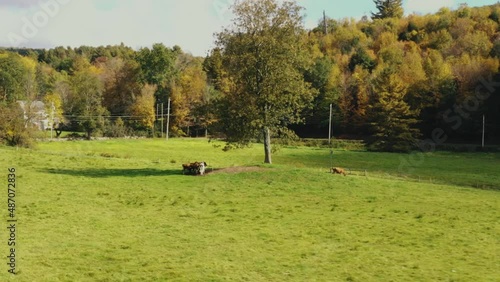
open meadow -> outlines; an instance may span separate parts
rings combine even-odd
[[[405,173],[401,172],[401,162],[413,155],[334,150],[333,165],[347,168],[352,173],[346,177],[328,173],[332,161],[329,149],[310,147],[284,147],[273,156],[274,165],[263,165],[263,145],[223,152],[224,143],[197,139],[147,140],[130,140],[45,142],[31,150],[0,147],[0,168],[6,180],[9,166],[17,169],[17,276],[10,276],[5,262],[0,270],[0,281],[100,281],[498,281],[500,274],[500,153],[457,153],[439,152],[420,156],[418,166],[405,167]],[[207,161],[210,172],[204,176],[182,175],[181,164],[195,161]],[[1,232],[0,254],[5,258],[9,250],[6,232]],[[7,227],[7,191],[3,188],[2,201],[2,221]]]

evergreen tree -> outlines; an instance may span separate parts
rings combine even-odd
[[[391,70],[384,69],[374,83],[374,94],[372,104],[370,108],[372,122],[371,125],[374,133],[373,138],[370,143],[370,149],[376,151],[403,152],[409,152],[414,145],[419,134],[419,130],[413,127],[417,122],[417,113],[411,109],[405,100],[407,89],[402,80]]]
[[[375,3],[378,10],[378,13],[372,13],[372,19],[398,18],[402,18],[404,14],[404,11],[402,5],[402,0],[374,0],[374,4]]]

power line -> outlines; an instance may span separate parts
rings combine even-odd
[[[123,115],[105,116],[101,116],[94,115],[90,116],[82,115],[75,116],[77,115],[62,115],[63,117],[72,118],[141,118],[150,117],[146,115],[142,116],[131,116]],[[158,121],[161,117],[161,115],[158,115],[157,117]],[[170,116],[174,116],[176,115],[170,114]],[[163,115],[163,117],[166,117],[168,115]]]
[[[90,116],[84,115],[77,115],[79,116],[73,115],[62,115],[65,117],[73,117],[77,118],[81,117],[85,118],[92,117],[97,117],[112,118],[116,118],[120,117],[125,118],[130,118],[141,117],[139,118],[145,117],[149,117],[145,115],[143,116],[130,116],[122,115],[108,116],[94,115]]]

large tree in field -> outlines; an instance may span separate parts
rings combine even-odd
[[[404,10],[402,6],[402,0],[374,0],[374,4],[375,3],[378,10],[378,12],[376,13],[372,13],[372,19],[398,18],[402,18],[404,14]]]
[[[309,84],[304,81],[303,72],[309,65],[303,44],[304,32],[301,13],[303,9],[293,2],[272,0],[245,0],[236,2],[232,9],[236,17],[231,27],[218,34],[217,46],[221,51],[226,72],[231,82],[230,89],[223,100],[224,105],[220,118],[223,130],[230,141],[245,143],[256,137],[260,133],[264,140],[265,158],[265,163],[271,163],[271,137],[272,131],[276,134],[290,124],[300,122],[302,110],[311,104],[315,93]]]

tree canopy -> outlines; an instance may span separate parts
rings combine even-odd
[[[483,114],[486,118],[487,143],[500,139],[500,97],[493,81],[499,81],[500,33],[500,4],[481,7],[462,5],[454,11],[444,7],[434,14],[403,16],[401,1],[376,1],[377,9],[373,19],[322,19],[316,28],[306,31],[302,24],[303,9],[291,1],[258,0],[254,1],[238,1],[234,8],[235,21],[216,35],[216,47],[204,58],[185,53],[179,46],[168,47],[161,43],[135,50],[122,44],[113,46],[56,47],[51,49],[0,49],[0,103],[2,110],[12,108],[13,119],[0,121],[0,139],[8,144],[23,143],[31,134],[23,134],[24,129],[31,131],[41,124],[29,113],[19,112],[16,105],[40,101],[45,102],[45,114],[51,113],[53,104],[56,127],[72,131],[86,131],[87,136],[120,136],[132,134],[152,137],[165,128],[166,113],[160,111],[171,98],[170,135],[175,136],[214,136],[242,144],[252,141],[264,141],[266,161],[271,162],[271,138],[274,145],[282,136],[327,137],[329,120],[329,105],[333,104],[334,135],[341,138],[363,139],[370,142],[372,149],[398,151],[413,148],[417,137],[430,138],[436,128],[442,129],[451,142],[470,142],[480,139]]]
[[[225,112],[220,115],[224,130],[230,140],[245,143],[261,134],[264,141],[265,157],[265,163],[271,163],[271,132],[277,133],[291,124],[302,121],[301,111],[311,104],[315,92],[309,83],[305,81],[301,72],[307,68],[310,62],[305,52],[303,36],[304,32],[302,24],[302,9],[294,3],[286,1],[282,3],[274,0],[248,0],[237,3],[234,8],[235,20],[232,27],[218,34],[217,45],[222,52],[223,65],[232,84],[230,91],[224,94]]]

